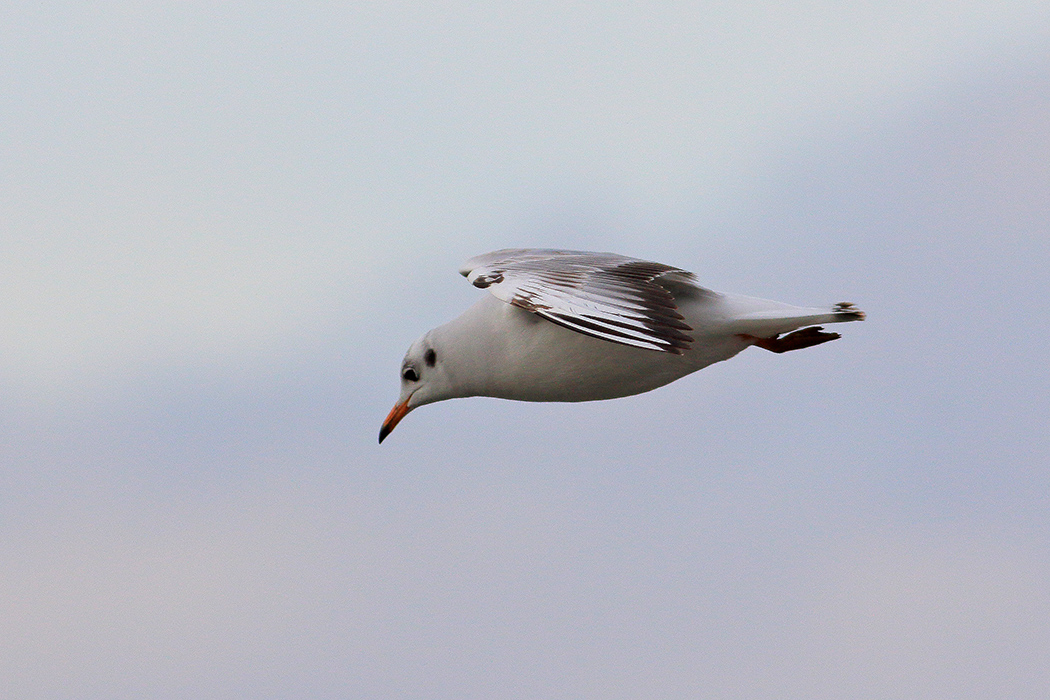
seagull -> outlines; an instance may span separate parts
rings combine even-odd
[[[378,433],[380,444],[413,408],[452,398],[484,396],[524,401],[573,402],[612,399],[651,391],[753,346],[777,353],[803,349],[842,337],[817,325],[864,320],[865,314],[847,301],[825,308],[810,308],[707,289],[699,284],[694,274],[676,267],[610,253],[544,249],[505,249],[470,258],[459,271],[476,287],[491,291],[457,318],[426,333],[409,347],[400,368],[401,394]]]

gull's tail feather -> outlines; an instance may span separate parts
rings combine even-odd
[[[743,297],[736,297],[734,305],[736,313],[730,315],[728,323],[730,332],[758,337],[771,337],[805,327],[815,325],[865,320],[865,313],[851,303],[841,302],[828,309],[799,307]]]

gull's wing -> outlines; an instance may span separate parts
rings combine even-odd
[[[491,291],[497,298],[580,333],[625,345],[677,354],[688,348],[693,339],[668,287],[686,287],[698,293],[714,294],[696,284],[692,273],[670,266],[608,253],[536,249],[506,249],[478,256],[467,261],[460,271],[474,286]]]

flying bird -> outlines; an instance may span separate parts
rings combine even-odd
[[[698,283],[693,273],[667,265],[610,253],[541,249],[506,249],[470,258],[459,271],[475,286],[491,292],[457,318],[426,333],[409,347],[400,368],[401,395],[379,430],[380,443],[411,410],[430,403],[459,397],[484,396],[526,401],[576,402],[617,398],[650,391],[754,346],[778,353],[805,348],[841,338],[817,325],[864,320],[864,313],[846,301],[827,308],[810,308],[707,289]]]

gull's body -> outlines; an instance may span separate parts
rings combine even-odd
[[[809,308],[705,289],[685,270],[606,253],[524,249],[499,251],[471,259],[460,270],[474,285],[492,291],[459,317],[425,334],[411,346],[402,365],[402,396],[381,429],[380,442],[412,408],[449,398],[485,396],[517,400],[573,402],[616,398],[646,392],[735,355],[753,344],[778,353],[818,344],[840,337],[810,326],[863,319],[863,313],[846,303],[827,308]]]

